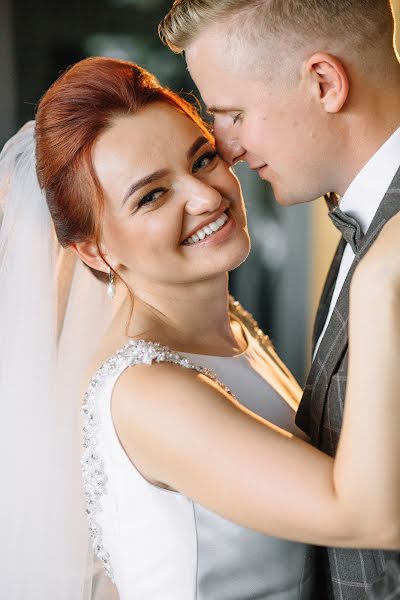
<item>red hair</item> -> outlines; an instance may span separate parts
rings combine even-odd
[[[47,201],[59,242],[64,247],[83,241],[94,240],[99,248],[103,199],[102,190],[92,162],[92,147],[99,135],[113,125],[116,116],[134,114],[143,107],[154,102],[166,102],[191,118],[207,136],[211,135],[206,126],[193,106],[173,92],[161,86],[155,77],[134,63],[107,58],[88,58],[74,65],[51,86],[39,103],[36,118],[36,148],[37,172],[40,185],[45,190]],[[105,275],[93,270],[98,277],[103,279]]]

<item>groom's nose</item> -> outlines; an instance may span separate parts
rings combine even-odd
[[[214,132],[217,150],[222,159],[230,165],[232,165],[242,159],[246,151],[241,144],[231,125],[222,125],[216,118],[214,125]]]

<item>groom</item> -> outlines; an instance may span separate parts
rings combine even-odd
[[[327,278],[315,323],[313,361],[296,422],[310,437],[313,444],[331,456],[335,454],[341,429],[347,377],[349,289],[354,268],[369,249],[385,222],[400,210],[400,67],[393,48],[393,17],[388,0],[177,0],[160,27],[161,36],[174,52],[184,52],[189,70],[215,120],[215,132],[220,153],[230,165],[242,159],[264,179],[271,183],[277,200],[282,206],[308,202],[327,194],[331,218],[343,235]],[[322,548],[318,550],[322,577],[317,600],[400,600],[400,554],[394,552]]]

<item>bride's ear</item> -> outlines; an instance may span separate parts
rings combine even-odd
[[[86,241],[73,244],[71,246],[72,251],[88,266],[96,270],[108,273],[109,268],[108,263],[115,272],[119,265],[107,252],[105,248],[101,247],[101,254],[96,243],[92,241]],[[106,259],[108,264],[103,260]]]
[[[312,85],[323,109],[328,113],[337,113],[342,109],[348,98],[350,85],[348,75],[345,67],[341,61],[336,57],[327,53],[316,53],[307,60],[305,67],[307,75],[311,78]]]

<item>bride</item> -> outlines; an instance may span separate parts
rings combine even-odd
[[[14,600],[86,600],[100,591],[88,557],[87,532],[89,528],[95,552],[123,600],[197,600],[311,599],[316,597],[312,545],[400,549],[398,401],[399,372],[396,364],[399,348],[399,261],[388,264],[378,259],[397,243],[399,219],[394,217],[360,266],[352,284],[349,381],[343,432],[335,460],[309,445],[293,422],[301,391],[251,316],[228,295],[228,272],[244,261],[249,251],[246,217],[238,181],[216,152],[211,133],[190,106],[135,64],[97,57],[77,63],[50,88],[39,104],[35,126],[29,123],[5,146],[0,159],[0,191],[3,216],[0,241],[1,394],[3,415],[0,436],[3,478],[2,505],[2,594]],[[79,395],[84,397],[82,435],[77,420]],[[82,440],[82,480],[78,471]]]

